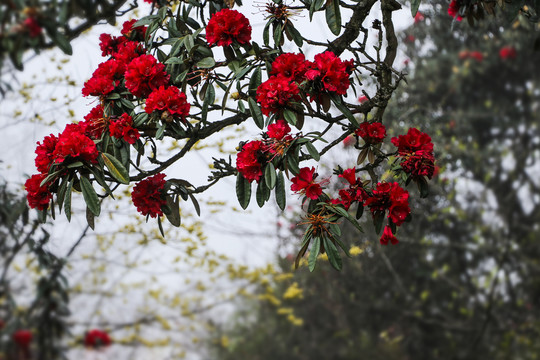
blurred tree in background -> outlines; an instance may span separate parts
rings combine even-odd
[[[304,268],[291,273],[291,259],[281,258],[282,281],[262,286],[253,301],[241,302],[236,316],[213,341],[216,359],[328,359],[535,359],[540,351],[538,341],[540,329],[540,247],[538,240],[540,221],[540,139],[539,120],[540,90],[539,53],[533,50],[537,26],[521,15],[511,24],[500,18],[478,23],[476,29],[454,20],[445,13],[447,2],[434,1],[420,9],[421,13],[402,35],[406,48],[405,66],[409,68],[408,86],[402,88],[385,116],[386,122],[405,127],[413,126],[432,134],[440,171],[428,201],[415,203],[413,213],[429,215],[405,225],[398,247],[383,248],[368,234],[360,238],[353,229],[343,227],[343,237],[351,246],[352,257],[338,274],[328,266],[321,266],[312,275]]]

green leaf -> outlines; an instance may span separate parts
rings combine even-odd
[[[156,132],[156,140],[161,140],[163,139],[166,126],[166,121],[165,123],[164,121],[160,123]]]
[[[262,80],[261,68],[257,67],[255,71],[253,73],[250,80],[249,85],[249,93],[248,91],[249,96],[255,98],[257,89],[260,85]]]
[[[278,47],[282,45],[283,37],[283,33],[282,28],[280,24],[275,24],[274,27],[273,37],[275,45],[275,47]]]
[[[248,98],[248,103],[251,114],[254,120],[256,125],[261,129],[265,128],[264,127],[264,120],[262,112],[256,101],[251,97]]]
[[[296,126],[297,120],[297,114],[289,109],[285,109],[283,112],[284,120],[285,118],[286,122],[294,126]]]
[[[189,193],[188,195],[192,202],[196,211],[196,212],[199,217],[201,212],[200,210],[200,206],[197,200],[194,196],[193,194]]]
[[[216,63],[213,57],[207,57],[202,59],[196,63],[196,66],[202,69],[206,69],[213,68],[216,64]]]
[[[320,251],[320,246],[321,242],[319,237],[316,237],[311,240],[313,241],[308,258],[308,264],[310,272],[313,272],[315,268],[316,264],[317,257]]]
[[[259,207],[262,207],[269,197],[270,190],[267,186],[265,181],[264,180],[262,177],[257,185],[256,194],[256,200]]]
[[[342,268],[342,260],[336,247],[334,243],[330,240],[326,238],[323,238],[324,245],[330,264],[337,270],[341,270]]]
[[[173,196],[170,195],[166,197],[167,203],[167,207],[168,205],[170,211],[164,213],[169,221],[173,226],[178,227],[181,225],[181,220],[179,206],[179,197],[177,196],[176,195],[174,200]]]
[[[288,169],[295,175],[299,173],[299,161],[298,154],[295,152],[288,152],[287,155],[287,161]]]
[[[265,181],[269,189],[273,189],[275,187],[277,178],[276,177],[276,171],[274,166],[270,161],[266,166],[264,171]]]
[[[285,208],[286,204],[286,200],[285,185],[284,176],[282,171],[279,171],[277,178],[275,192],[276,202],[281,210],[283,211]]]
[[[287,25],[287,29],[291,35],[293,39],[293,40],[298,47],[302,47],[303,43],[303,39],[301,34],[298,31],[293,25],[290,21],[288,21],[286,27]]]
[[[376,234],[380,234],[383,224],[385,218],[384,216],[384,212],[377,212],[373,218],[373,222],[375,227],[375,230]]]
[[[105,165],[108,169],[113,177],[117,180],[123,184],[129,184],[129,173],[124,167],[118,159],[111,155],[106,153],[102,153],[101,155]]]
[[[93,231],[95,228],[95,217],[94,215],[88,206],[86,208],[86,219],[89,226]]]
[[[341,16],[340,9],[339,0],[328,0],[326,7],[326,13],[325,11],[326,19],[327,23],[332,33],[336,36],[340,34],[341,30]]]
[[[237,198],[242,208],[245,209],[248,207],[250,201],[251,193],[251,183],[246,179],[244,177],[241,173],[238,173],[237,177],[236,186],[236,190]]]
[[[320,155],[318,151],[313,144],[309,141],[305,143],[305,146],[311,156],[314,160],[319,161],[320,159]]]
[[[418,11],[418,10],[421,0],[411,0],[411,11],[412,17],[415,17]]]
[[[165,238],[164,230],[163,227],[161,219],[162,218],[158,216],[157,218],[158,222],[158,226],[160,233],[163,238]]]
[[[71,219],[71,205],[72,191],[73,183],[74,179],[71,179],[68,184],[66,188],[66,194],[64,200],[64,212],[68,221],[69,223]]]
[[[133,121],[134,128],[135,127],[139,127],[146,123],[149,117],[148,113],[144,112],[142,112],[134,116]]]
[[[68,39],[62,34],[58,32],[57,32],[53,34],[52,39],[55,44],[66,54],[68,55],[72,55],[73,51],[70,43]]]
[[[185,46],[187,51],[189,52],[194,46],[194,40],[192,35],[187,35],[184,40],[184,46]]]
[[[312,21],[313,13],[316,11],[320,10],[320,9],[323,5],[325,0],[312,0],[311,5],[309,11],[309,17],[310,21]]]
[[[263,31],[263,41],[264,45],[268,47],[269,45],[269,34],[270,26],[272,22],[272,20],[271,20],[266,23],[264,28]]]
[[[99,216],[100,212],[100,202],[98,196],[89,180],[85,176],[81,176],[80,180],[81,188],[85,202],[90,210],[95,216]]]

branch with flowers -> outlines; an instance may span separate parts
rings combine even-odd
[[[103,34],[99,37],[102,55],[107,58],[84,85],[82,94],[99,102],[81,122],[68,125],[62,133],[45,137],[36,148],[37,173],[25,182],[30,206],[39,210],[42,219],[49,213],[54,217],[56,208],[70,220],[72,192],[81,192],[86,204],[86,217],[91,228],[101,211],[101,201],[113,196],[118,187],[134,183],[132,199],[137,211],[148,218],[156,218],[161,232],[163,215],[174,226],[180,226],[180,201],[191,201],[197,212],[201,211],[196,196],[227,177],[236,176],[236,194],[242,208],[248,208],[253,193],[259,207],[265,206],[273,192],[279,209],[286,209],[287,188],[303,197],[305,233],[297,261],[310,249],[309,262],[312,271],[318,254],[327,252],[330,263],[337,269],[341,268],[340,248],[348,254],[340,239],[339,221],[349,221],[362,231],[358,222],[367,206],[378,233],[382,231],[381,244],[397,244],[396,229],[411,218],[406,186],[413,182],[418,185],[420,196],[427,196],[427,181],[434,173],[433,145],[429,136],[417,129],[391,139],[392,149],[385,146],[386,128],[383,122],[384,109],[405,75],[393,68],[397,44],[391,13],[401,7],[395,0],[381,0],[382,21],[376,20],[366,28],[364,23],[378,1],[299,1],[295,5],[273,0],[261,7],[265,24],[262,39],[253,40],[249,20],[229,2],[227,6],[221,1],[191,2],[176,6],[154,3],[155,12],[139,20],[126,21],[119,36]],[[226,128],[251,122],[261,129],[261,139],[241,142],[236,159],[215,159],[207,183],[195,185],[185,179],[167,177],[166,171],[180,163],[199,141],[214,138]],[[330,194],[334,178],[320,179],[315,167],[304,165],[309,161],[317,162],[349,136],[359,154],[357,163],[338,167],[333,173],[347,182],[334,197]],[[324,13],[329,29],[336,37],[325,44],[310,38],[294,26],[294,16],[303,15],[312,20],[319,12]],[[180,145],[174,153],[160,151],[169,139]],[[380,181],[385,167],[394,173],[393,181]],[[368,44],[368,35],[375,33],[380,41],[371,48]],[[309,61],[302,51],[304,46],[317,53]],[[284,44],[297,47],[297,52],[284,52]],[[363,82],[375,84],[372,89],[362,87]],[[346,99],[358,98],[361,91],[363,103]],[[342,14],[350,14],[349,20],[343,23]]]

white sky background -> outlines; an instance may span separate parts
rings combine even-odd
[[[16,74],[19,84],[13,84],[15,90],[24,83],[38,84],[32,100],[25,104],[16,90],[0,101],[0,130],[2,134],[0,168],[3,177],[11,184],[22,187],[27,177],[36,172],[34,164],[36,142],[51,133],[58,134],[71,120],[67,109],[73,109],[76,120],[81,120],[95,104],[94,98],[83,98],[81,94],[82,85],[104,59],[99,48],[99,34],[106,32],[120,36],[120,29],[108,25],[98,25],[72,42],[73,56],[59,69],[48,58],[69,59],[57,50],[46,51],[28,61],[23,72]],[[208,240],[208,248],[231,257],[241,264],[252,265],[261,265],[274,260],[277,243],[276,223],[279,213],[273,197],[262,209],[258,209],[253,193],[250,205],[247,212],[229,210],[231,206],[240,208],[236,199],[234,178],[225,179],[198,198],[228,201],[222,212],[214,214],[201,202],[201,217]],[[81,194],[73,194],[74,202],[80,199],[69,224],[62,213],[54,223],[51,247],[62,254],[73,244],[86,224]],[[196,185],[204,184],[209,173],[208,164],[212,163],[211,157],[220,155],[207,149],[199,152],[193,152],[165,172],[170,177],[184,178]],[[96,221],[96,232],[102,234],[113,231],[137,213],[130,200],[124,200],[120,208],[113,210],[118,203],[111,199],[106,199],[104,206],[115,211],[114,219],[110,219],[104,214]],[[170,267],[178,252],[173,251],[177,239],[169,239],[167,246],[156,241],[141,254],[152,262],[149,271],[161,272]],[[323,13],[318,13],[310,24],[307,12],[294,19],[294,25],[302,32],[321,41],[334,38],[327,26]],[[265,23],[264,14],[249,1],[243,1],[246,5],[237,9],[249,18],[253,29],[252,39],[262,44],[262,32]],[[398,30],[412,23],[410,10],[406,8],[394,13]],[[130,239],[126,237],[123,242],[119,242],[116,249],[110,249],[105,255],[118,258],[124,248],[136,249],[137,245],[129,243]],[[179,274],[160,276],[154,286],[158,287],[164,285],[174,290]],[[97,252],[95,238],[91,237],[78,250],[79,255]],[[83,268],[73,273],[71,283],[83,283],[91,277],[87,269]],[[246,140],[259,139],[260,129],[250,123],[241,139]],[[62,82],[45,83],[47,78],[68,76],[79,85],[71,88]],[[116,276],[122,275],[121,268],[116,275],[113,266],[109,274],[111,285]],[[36,112],[43,116],[43,122],[29,122]],[[145,229],[157,229],[156,219],[150,219]],[[344,156],[341,148],[328,157],[339,159]],[[114,313],[119,319],[132,317],[132,312],[127,310],[126,314]],[[305,47],[306,57],[311,60],[316,53]],[[238,144],[238,140],[233,140],[226,146],[232,151]],[[140,16],[146,14],[148,6],[141,2]],[[193,206],[188,202],[180,205],[193,213]],[[17,120],[11,115],[17,110],[24,114]],[[135,281],[146,276],[136,273],[130,275]],[[67,97],[74,100],[69,106],[62,106]],[[343,25],[347,20],[346,9],[342,9]],[[295,206],[296,197],[288,198],[288,204]],[[364,23],[365,27],[371,28],[372,18]],[[308,131],[310,124],[306,121],[304,132]],[[373,16],[378,17],[380,12],[375,9]],[[84,308],[86,303],[78,301],[79,305]],[[88,313],[89,320],[100,320],[92,317]],[[290,51],[296,51],[296,47],[291,47]],[[49,100],[56,97],[55,103]],[[88,308],[87,313],[95,309]],[[232,128],[228,133],[235,133]],[[44,125],[53,122],[52,126]]]

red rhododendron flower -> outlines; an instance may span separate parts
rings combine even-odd
[[[38,143],[35,151],[36,155],[35,164],[37,169],[40,173],[47,174],[54,160],[53,152],[54,152],[58,139],[55,135],[51,134],[49,136],[45,136],[42,143]]]
[[[412,43],[415,41],[415,36],[411,35],[407,35],[405,38],[405,42]]]
[[[18,330],[13,333],[12,338],[15,343],[22,348],[28,348],[32,340],[33,336],[32,332],[29,330]]]
[[[23,24],[29,32],[29,36],[33,38],[39,36],[42,32],[42,28],[38,22],[34,17],[29,17],[24,20]]]
[[[178,115],[183,121],[189,115],[190,105],[187,101],[186,95],[177,88],[173,86],[165,88],[166,87],[162,86],[150,93],[146,102],[145,111],[149,114],[157,110],[166,111],[171,115]]]
[[[405,220],[410,213],[410,210],[408,200],[409,195],[407,191],[399,186],[399,184],[394,182],[395,183],[378,183],[372,192],[372,196],[366,200],[365,205],[367,205],[374,216],[378,213],[383,213],[388,210],[388,217],[395,225],[400,226]]]
[[[133,24],[137,22],[139,20],[135,19],[133,19],[124,22],[122,27],[121,34],[125,35],[128,38],[132,38],[133,40],[142,41],[144,40],[147,28],[148,27],[144,26],[133,27]]]
[[[87,332],[84,339],[84,345],[88,347],[98,348],[104,346],[109,346],[112,342],[109,336],[106,332],[100,330],[94,329]]]
[[[95,163],[98,155],[98,151],[94,142],[87,136],[81,133],[81,127],[75,124],[71,124],[66,126],[65,130],[59,135],[57,144],[53,153],[53,156],[57,164],[63,163],[68,158],[74,161],[86,161]]]
[[[166,175],[160,173],[137,183],[133,189],[132,196],[132,200],[138,211],[143,215],[153,217],[153,218],[164,215],[161,207],[166,204],[165,194],[161,194],[166,182],[164,179]]]
[[[390,227],[391,226],[385,226],[383,233],[380,239],[380,243],[383,245],[388,245],[389,241],[392,245],[395,245],[399,243],[398,239],[394,236]]]
[[[274,113],[281,117],[284,109],[289,106],[294,102],[300,101],[299,89],[295,82],[291,82],[288,78],[281,76],[273,76],[261,84],[257,89],[257,95],[256,99],[261,105],[261,109],[263,114],[268,116],[270,113]]]
[[[123,138],[128,144],[133,144],[139,139],[140,135],[137,129],[132,127],[133,122],[132,117],[125,113],[115,120],[111,121],[109,125],[109,130],[112,136],[116,138]]]
[[[426,176],[430,179],[433,177],[434,169],[434,165],[433,144],[429,135],[421,132],[415,128],[410,128],[407,134],[392,138],[391,140],[394,145],[398,147],[398,154],[402,159],[401,166],[404,171],[409,174],[415,179]]]
[[[415,16],[414,19],[414,23],[416,24],[425,20],[425,16],[420,12],[418,11]]]
[[[368,197],[367,193],[364,189],[361,183],[360,179],[356,179],[356,173],[355,168],[351,168],[343,171],[344,172],[338,176],[344,179],[349,183],[349,188],[339,190],[339,199],[333,199],[332,202],[334,204],[341,204],[348,210],[353,202],[360,202],[362,207],[364,202]]]
[[[104,130],[106,125],[106,121],[104,115],[103,107],[99,104],[90,110],[91,111],[84,117],[85,121],[77,123],[80,127],[84,128],[84,134],[90,138],[94,140],[100,139]]]
[[[291,130],[291,129],[287,122],[281,119],[276,122],[277,123],[271,124],[268,127],[267,133],[268,137],[278,140],[284,139],[283,138],[287,135],[288,135]]]
[[[265,155],[263,153],[263,143],[260,141],[252,141],[243,145],[241,151],[237,154],[236,165],[237,169],[250,183],[254,180],[258,183],[262,175],[262,165],[266,163]]]
[[[132,60],[129,64],[125,72],[125,83],[126,87],[134,96],[141,97],[147,97],[151,91],[157,89],[161,86],[167,85],[170,77],[170,75],[165,72],[165,65],[161,63],[158,63],[155,57],[151,55],[142,55]]]
[[[100,43],[99,45],[102,52],[102,56],[114,55],[117,51],[119,46],[129,40],[123,36],[114,37],[109,34],[103,33],[99,37]]]
[[[317,199],[322,193],[322,188],[320,184],[314,182],[316,177],[315,171],[314,167],[309,168],[305,167],[300,169],[299,174],[291,179],[292,183],[291,187],[291,191],[303,194],[307,197],[313,200]]]
[[[272,64],[271,75],[281,76],[287,78],[292,81],[295,81],[300,84],[305,80],[305,74],[308,69],[308,62],[306,62],[304,54],[284,53],[276,58]]]
[[[118,45],[116,52],[112,54],[114,58],[119,62],[117,63],[122,64],[123,73],[127,69],[127,65],[134,59],[138,57],[143,54],[144,54],[144,50],[141,44],[137,42],[133,41],[127,41]]]
[[[354,146],[352,145],[356,144],[356,138],[354,136],[350,135],[343,140],[343,146],[345,147]]]
[[[392,144],[398,147],[398,151],[400,155],[408,155],[412,153],[420,151],[431,152],[433,151],[433,144],[431,141],[431,137],[427,134],[422,132],[415,128],[410,128],[406,135],[400,135],[391,139]]]
[[[103,96],[108,94],[114,90],[121,80],[124,67],[121,63],[113,59],[111,59],[98,65],[98,67],[94,72],[89,80],[85,82],[82,91],[83,96]]]
[[[460,3],[458,3],[458,0],[452,0],[449,5],[448,10],[448,14],[452,17],[456,19],[457,21],[461,21],[462,20],[462,16],[458,15],[459,10],[460,6]]]
[[[35,174],[30,177],[25,183],[25,189],[27,192],[27,199],[28,203],[31,208],[36,208],[39,210],[46,210],[52,197],[52,193],[48,190],[48,186],[47,184],[40,186],[41,182],[47,177],[46,173],[42,174]]]
[[[499,54],[500,58],[504,60],[507,59],[515,59],[517,55],[516,49],[514,47],[510,46],[507,46],[500,49]]]
[[[306,78],[309,80],[318,82],[322,84],[320,91],[325,90],[325,91],[334,92],[340,95],[344,95],[350,85],[349,77],[354,67],[354,60],[343,61],[333,53],[329,51],[323,52],[325,53],[315,55],[313,63],[309,63],[310,70],[306,71]]]
[[[356,135],[360,136],[368,144],[376,144],[382,142],[386,136],[386,129],[384,125],[378,122],[371,123],[367,122],[364,122],[359,125],[359,129],[355,130]]]
[[[407,173],[411,175],[413,179],[418,179],[424,176],[431,180],[435,173],[434,156],[430,153],[420,153],[418,154],[412,154],[404,158],[401,164],[402,169]]]
[[[482,62],[484,57],[482,53],[478,51],[472,51],[469,53],[469,57],[474,59],[478,62]]]
[[[225,46],[231,45],[233,41],[235,41],[240,44],[246,44],[250,41],[252,29],[247,18],[242,14],[235,10],[231,10],[226,8],[214,14],[210,19],[206,28],[206,37],[208,44],[212,45]]]
[[[341,174],[338,176],[346,180],[351,185],[356,185],[357,181],[356,176],[356,169],[354,168],[351,168],[344,170],[342,174]]]

